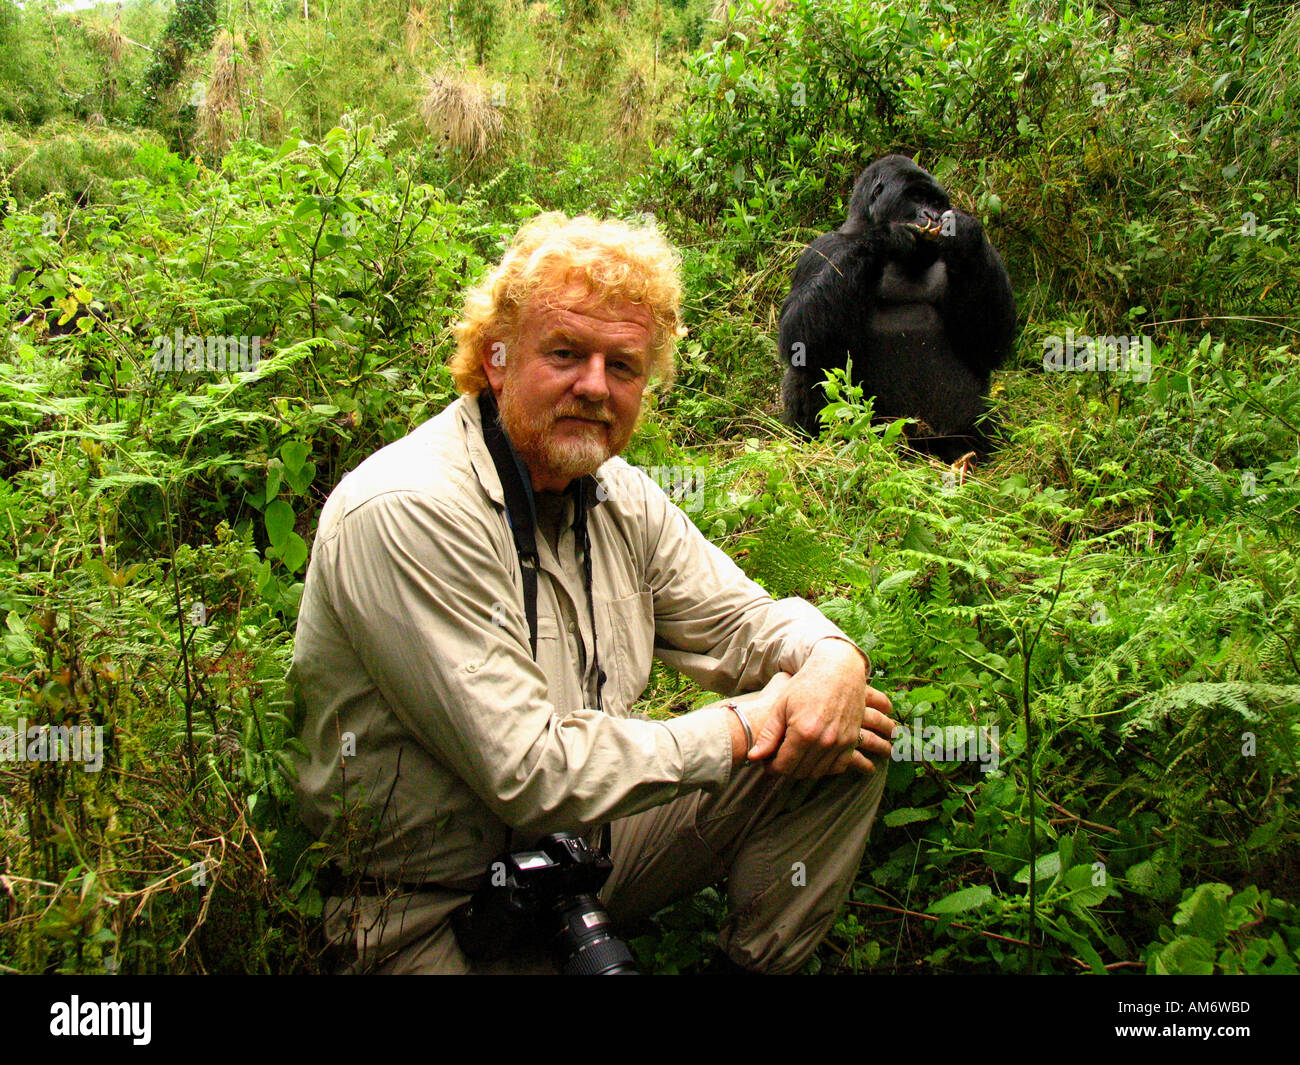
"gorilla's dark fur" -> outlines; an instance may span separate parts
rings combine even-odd
[[[881,418],[913,417],[925,424],[911,444],[949,461],[972,449],[982,457],[990,446],[983,430],[974,423],[984,412],[991,373],[1009,353],[1016,332],[1015,304],[1007,272],[976,218],[951,209],[948,195],[932,176],[904,155],[889,155],[873,163],[857,179],[844,225],[812,242],[799,260],[780,318],[780,351],[788,366],[782,386],[786,421],[813,436],[818,432],[818,413],[826,403],[821,385],[826,367],[843,367],[851,357],[853,381],[875,398],[874,411]]]
[[[29,323],[38,318],[44,321],[44,327],[37,325],[44,337],[56,337],[79,334],[81,330],[78,321],[84,317],[91,317],[101,324],[106,323],[112,310],[97,299],[85,304],[77,296],[69,317],[65,307],[52,295],[46,295],[37,301],[28,295],[29,291],[40,287],[45,267],[18,266],[11,274],[10,285],[14,293],[22,297],[22,304],[15,321],[21,323]]]

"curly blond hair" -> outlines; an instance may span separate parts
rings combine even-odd
[[[591,295],[639,304],[649,312],[653,321],[647,377],[668,384],[675,373],[674,350],[677,340],[686,334],[680,319],[681,288],[679,255],[652,224],[638,224],[580,216],[571,219],[561,212],[548,212],[522,226],[500,263],[467,292],[461,318],[454,327],[458,347],[450,365],[457,389],[463,394],[476,395],[488,385],[482,358],[494,342],[505,342],[507,353],[515,348],[524,311],[539,304],[543,306],[576,283],[584,286]]]

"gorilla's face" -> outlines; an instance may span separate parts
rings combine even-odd
[[[924,225],[938,222],[942,214],[950,208],[949,197],[931,175],[904,155],[890,155],[874,162],[861,174],[855,186],[850,202],[847,222],[840,232],[862,232],[870,224],[882,224],[890,222],[913,223]]]

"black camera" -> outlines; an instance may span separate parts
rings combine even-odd
[[[622,975],[638,973],[629,947],[616,935],[611,918],[596,897],[613,868],[609,856],[574,833],[556,833],[538,840],[537,849],[504,854],[490,865],[483,883],[469,900],[452,913],[451,920],[456,939],[463,952],[473,961],[492,961],[514,948],[541,942],[548,946],[558,970],[565,975]]]

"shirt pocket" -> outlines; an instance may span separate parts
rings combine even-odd
[[[611,649],[608,666],[604,666],[606,677],[604,694],[605,710],[615,716],[627,716],[628,710],[642,694],[649,680],[653,654],[654,636],[653,598],[650,591],[646,590],[603,603],[606,630],[599,634],[603,659],[605,646]]]

